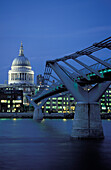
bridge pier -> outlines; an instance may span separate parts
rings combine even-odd
[[[43,118],[42,108],[41,108],[44,103],[45,100],[43,101],[37,105],[28,95],[27,98],[29,101],[33,106],[34,107],[33,120],[42,120]]]
[[[43,119],[43,115],[42,110],[41,108],[35,108],[34,111],[33,116],[33,120],[42,120]]]
[[[100,117],[99,104],[98,102],[87,103],[83,102],[78,102],[76,106],[74,120],[73,119],[73,124],[71,138],[74,139],[103,139],[104,137],[102,125],[101,117]]]

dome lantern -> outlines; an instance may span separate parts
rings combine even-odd
[[[19,56],[24,56],[24,52],[23,54],[24,49],[23,51],[23,45],[21,40],[21,46],[19,52]]]

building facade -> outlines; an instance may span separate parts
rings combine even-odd
[[[15,88],[7,86],[8,87],[4,87],[0,88],[0,112],[23,112],[24,109],[23,104],[23,91],[21,90],[16,90]]]
[[[58,97],[49,98],[47,101],[43,107],[42,105],[42,109],[44,113],[70,113],[68,114],[76,112],[75,111],[75,102],[74,97],[73,97],[69,94],[68,94]]]

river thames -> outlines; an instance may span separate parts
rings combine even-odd
[[[106,120],[102,120],[105,138],[104,140],[79,140],[71,141],[70,137],[72,126],[73,120],[57,119],[45,119],[40,122],[33,121],[32,119],[0,119],[0,169],[23,170],[21,169],[31,170],[35,169],[40,170],[73,170],[92,170],[96,169],[101,170],[111,170],[111,121]]]

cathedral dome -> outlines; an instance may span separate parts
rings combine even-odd
[[[19,56],[14,59],[12,63],[12,66],[31,66],[29,61],[28,58],[25,57],[23,51],[23,46],[21,41],[21,48],[20,46]]]
[[[29,60],[24,56],[19,56],[15,58],[12,63],[12,66],[31,66]]]

